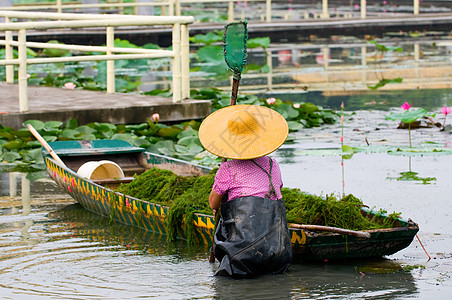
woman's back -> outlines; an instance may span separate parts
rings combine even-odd
[[[232,160],[222,163],[217,173],[213,189],[220,195],[228,194],[228,201],[229,201],[235,198],[249,196],[266,197],[271,190],[268,172],[270,171],[270,159],[272,160],[271,173],[271,180],[277,196],[270,194],[270,199],[275,200],[282,198],[281,189],[283,185],[280,170],[276,161],[266,156],[253,159],[255,163],[251,160]],[[264,169],[263,171],[260,167]]]

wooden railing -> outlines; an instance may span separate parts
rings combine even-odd
[[[14,65],[18,65],[19,108],[22,113],[28,111],[27,78],[27,66],[31,64],[37,64],[80,61],[107,61],[107,93],[115,93],[115,70],[114,61],[126,59],[147,59],[168,57],[172,59],[172,83],[173,101],[178,101],[189,97],[190,90],[189,75],[189,41],[188,24],[193,23],[193,17],[189,16],[183,17],[107,15],[83,14],[22,12],[10,11],[0,11],[0,18],[4,18],[4,23],[0,23],[0,31],[5,31],[5,39],[0,41],[0,45],[5,45],[5,59],[0,60],[0,65],[6,65],[6,80],[9,84],[14,82]],[[114,29],[123,26],[150,26],[153,25],[172,25],[172,50],[160,50],[136,48],[120,48],[114,47]],[[104,27],[106,31],[106,46],[72,45],[35,42],[27,42],[27,30],[37,31],[49,29],[76,28],[85,28],[87,27]],[[74,50],[86,52],[96,51],[106,53],[102,55],[87,55],[64,57],[53,57],[27,58],[27,47],[41,49],[53,49]],[[13,53],[14,46],[18,48],[18,58],[14,60]],[[47,21],[22,21],[27,19],[38,19]],[[13,32],[17,32],[17,41],[13,40]],[[19,17],[21,21],[17,23]]]

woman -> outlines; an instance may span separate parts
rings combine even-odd
[[[282,273],[286,271],[292,258],[292,251],[284,204],[281,193],[282,182],[280,169],[276,161],[266,156],[280,147],[286,139],[288,134],[287,122],[280,114],[269,108],[251,105],[235,105],[218,110],[207,117],[201,125],[199,135],[202,144],[210,152],[221,157],[231,159],[222,163],[216,175],[209,202],[215,214],[221,207],[221,217],[214,236],[214,248],[215,256],[221,263],[215,275],[239,277],[254,276],[267,273]]]

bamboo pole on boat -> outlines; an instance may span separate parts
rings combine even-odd
[[[36,130],[31,124],[27,124],[27,127],[29,130],[41,144],[49,153],[55,160],[63,166],[66,167],[66,166],[64,163],[58,156],[55,152],[50,146],[44,139]]]
[[[325,226],[317,225],[309,225],[301,224],[289,223],[289,227],[292,228],[309,230],[316,231],[323,231],[336,233],[355,236],[361,238],[366,238],[366,239],[371,237],[371,234],[368,232],[357,231],[340,228],[334,227]]]

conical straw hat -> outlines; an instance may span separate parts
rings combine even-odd
[[[279,148],[284,142],[288,135],[288,126],[286,121],[282,115],[272,109],[265,107],[253,105],[236,105],[226,107],[216,111],[207,117],[202,123],[199,129],[199,137],[202,144],[206,150],[220,157],[235,159],[250,159],[260,157],[268,154]]]

